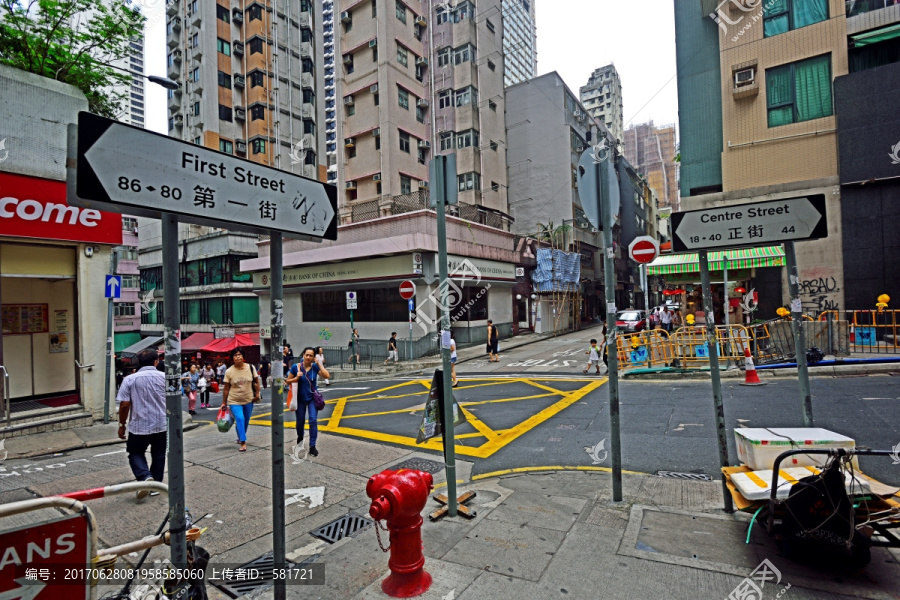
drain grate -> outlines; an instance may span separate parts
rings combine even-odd
[[[664,471],[658,471],[657,475],[661,477],[690,480],[707,481],[713,481],[709,474],[695,473],[687,473]]]
[[[256,579],[228,580],[218,580],[210,579],[208,582],[224,592],[232,598],[238,598],[258,591],[273,585],[273,572],[274,564],[272,552],[268,552],[259,557],[233,570],[236,572],[241,569],[245,569],[249,572],[255,572],[259,575]],[[300,565],[311,564],[319,556],[317,555],[307,559],[300,563],[286,561],[286,568],[296,568]]]
[[[391,467],[391,470],[398,470],[402,469],[413,470],[417,470],[433,474],[442,471],[444,467],[443,463],[421,458],[414,457],[409,459]]]
[[[323,526],[311,531],[311,535],[319,538],[329,543],[334,543],[346,537],[358,532],[369,528],[374,523],[371,520],[356,514],[347,514]]]

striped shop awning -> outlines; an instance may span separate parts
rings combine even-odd
[[[709,252],[709,265],[710,271],[723,271],[726,254],[728,261],[728,269],[744,269],[756,267],[783,267],[785,263],[783,245]],[[699,260],[698,253],[681,253],[661,256],[648,265],[648,275],[659,275],[685,273],[699,273]]]

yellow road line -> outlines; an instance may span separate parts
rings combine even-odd
[[[532,381],[534,382],[529,382],[529,384],[540,389],[551,392],[557,394],[563,395],[567,393],[563,391]]]
[[[477,481],[501,476],[503,475],[550,471],[572,471],[595,472],[612,472],[612,469],[607,467],[581,466],[534,466],[532,467],[522,467],[496,471],[473,476],[469,482],[462,480],[457,480],[457,484],[465,484]],[[622,474],[639,475],[649,475],[642,472],[623,470]],[[438,489],[447,486],[446,481],[433,485],[433,489]]]
[[[460,409],[466,417],[469,424],[488,439],[499,435],[469,411],[465,408],[461,406]]]
[[[490,400],[463,402],[458,401],[459,406],[475,406],[488,404],[509,402],[522,400],[537,399],[555,396],[558,395],[565,395],[561,392],[559,393],[550,393],[537,395],[516,397],[512,398],[506,398]]]

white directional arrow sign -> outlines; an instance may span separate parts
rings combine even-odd
[[[138,215],[159,216],[160,212],[179,214],[179,220],[235,229],[258,231],[274,230],[316,239],[337,239],[336,187],[257,163],[82,112],[78,124],[77,198],[69,198],[70,204]]]
[[[120,292],[121,280],[119,276],[111,275],[106,275],[106,281],[105,298],[118,298],[121,296]]]
[[[287,506],[297,503],[303,505],[309,503],[306,507],[311,509],[320,506],[324,503],[324,499],[325,487],[313,487],[301,489],[288,489],[284,491],[288,497],[284,505]]]
[[[46,585],[44,582],[37,580],[29,580],[23,577],[15,580],[19,587],[0,593],[0,600],[32,600],[37,597]]]
[[[677,252],[707,249],[744,247],[827,237],[827,224],[825,198],[823,194],[809,196],[676,213],[672,213],[673,250]]]

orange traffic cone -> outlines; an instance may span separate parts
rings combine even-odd
[[[748,386],[756,386],[765,385],[765,383],[760,380],[755,367],[750,350],[749,348],[745,348],[745,381],[739,385]]]

